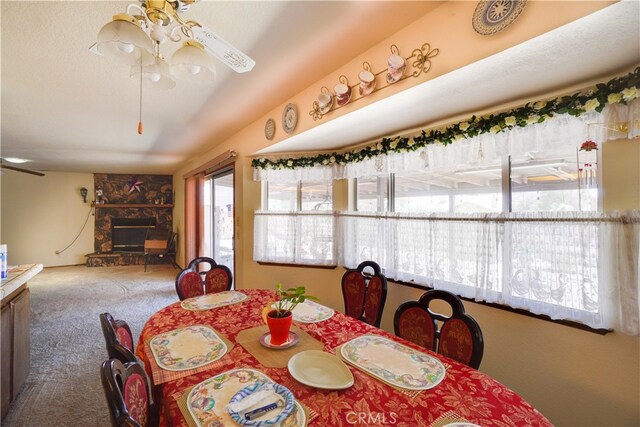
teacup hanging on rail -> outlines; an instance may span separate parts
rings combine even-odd
[[[375,75],[371,71],[371,67],[369,63],[365,61],[363,64],[363,70],[359,74],[360,85],[359,88],[359,92],[361,96],[366,96],[373,92],[375,88]]]
[[[319,94],[317,102],[319,110],[323,115],[330,111],[333,106],[333,97],[328,88],[324,86],[321,89],[321,93]]]
[[[391,84],[395,83],[400,80],[404,77],[404,72],[406,68],[406,62],[404,58],[400,56],[399,51],[396,45],[391,45],[391,54],[388,58],[388,72],[386,78],[387,83]]]
[[[352,92],[347,77],[342,74],[339,79],[340,83],[337,84],[334,88],[335,95],[336,99],[337,106],[344,106],[350,101]]]

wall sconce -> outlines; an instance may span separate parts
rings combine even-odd
[[[83,199],[83,202],[86,203],[87,203],[87,198],[88,192],[87,188],[83,187],[80,189],[80,193]]]

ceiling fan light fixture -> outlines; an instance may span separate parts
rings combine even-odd
[[[171,74],[170,68],[167,62],[160,57],[156,57],[153,63],[142,68],[143,79],[147,87],[162,90],[167,90],[175,87],[176,83]],[[139,77],[140,71],[140,65],[133,65],[131,68],[131,74]]]
[[[171,71],[173,75],[180,79],[197,83],[206,84],[212,83],[215,79],[216,75],[216,71],[214,62],[210,55],[205,52],[203,45],[193,40],[187,40],[173,55],[171,61]]]
[[[97,48],[100,53],[124,63],[132,65],[140,62],[141,58],[144,66],[153,63],[154,53],[154,43],[141,27],[137,19],[127,14],[118,14],[114,16],[112,21],[103,26],[98,34],[97,41]]]

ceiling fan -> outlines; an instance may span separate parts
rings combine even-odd
[[[205,26],[195,21],[182,19],[179,14],[185,11],[198,0],[141,0],[139,4],[129,4],[125,13],[113,15],[113,20],[102,27],[98,34],[97,41],[90,49],[93,53],[110,57],[131,66],[132,74],[140,74],[151,86],[161,89],[169,89],[176,85],[173,77],[198,83],[211,83],[215,78],[215,67],[211,56],[215,57],[236,72],[243,73],[250,71],[255,65],[255,61]],[[183,44],[172,56],[170,63],[165,60],[160,51],[160,46],[167,41]]]
[[[7,169],[15,171],[29,174],[37,176],[45,176],[45,174],[41,172],[35,171],[30,170],[11,165],[6,164],[6,160],[2,158],[0,158],[0,170],[5,169]]]

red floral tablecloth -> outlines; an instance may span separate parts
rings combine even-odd
[[[325,344],[325,351],[333,351],[335,347],[364,334],[378,334],[438,357],[447,367],[446,377],[437,387],[421,392],[417,397],[411,397],[352,367],[355,383],[351,388],[339,391],[320,390],[302,385],[293,379],[286,368],[265,368],[238,343],[232,352],[219,359],[211,369],[160,385],[162,425],[187,426],[176,400],[182,391],[197,384],[214,375],[234,368],[247,367],[260,370],[277,382],[289,388],[300,402],[320,415],[311,422],[311,427],[320,426],[428,426],[442,414],[452,411],[461,418],[482,426],[552,426],[546,418],[514,392],[483,373],[414,345],[382,330],[336,312],[332,318],[318,323],[297,325]],[[144,350],[147,341],[154,336],[183,326],[199,324],[210,325],[233,342],[240,331],[263,324],[260,311],[276,296],[272,290],[241,290],[250,297],[240,303],[205,311],[187,311],[177,302],[155,313],[144,326],[137,348],[137,356],[148,366],[147,354]]]

